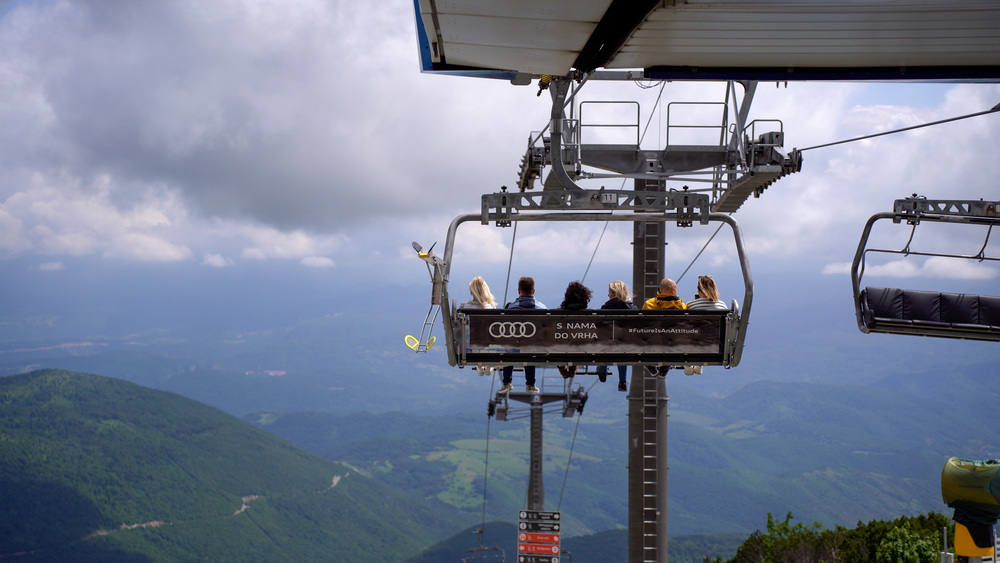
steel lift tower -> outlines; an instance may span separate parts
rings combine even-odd
[[[724,113],[719,146],[669,145],[662,150],[643,150],[639,146],[605,145],[586,145],[580,139],[581,123],[564,115],[572,79],[558,78],[551,82],[552,107],[551,136],[541,149],[529,145],[522,162],[519,186],[522,192],[529,189],[545,164],[553,170],[543,183],[543,189],[561,188],[579,200],[593,199],[594,195],[577,185],[576,180],[585,177],[584,165],[633,178],[636,197],[629,208],[637,213],[663,213],[660,201],[666,201],[666,179],[699,171],[709,174],[711,190],[701,190],[697,212],[732,213],[752,195],[759,196],[774,180],[801,169],[801,154],[794,152],[787,154],[783,148],[783,131],[770,131],[757,135],[747,119],[756,88],[756,82],[743,82],[743,99],[737,102],[735,90],[738,83],[730,82],[725,96],[736,105],[730,124]],[[628,562],[633,563],[665,563],[668,559],[667,543],[668,399],[665,380],[657,375],[655,369],[635,364],[628,396],[628,495],[629,507]],[[637,304],[655,295],[660,282],[665,275],[665,221],[634,221],[633,248],[633,283]],[[627,73],[599,72],[593,78],[624,79]],[[735,133],[727,136],[730,126]]]

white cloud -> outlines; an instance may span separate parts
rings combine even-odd
[[[27,239],[24,232],[23,223],[19,218],[7,210],[5,205],[0,202],[0,251],[4,251],[10,253],[18,253],[31,249],[31,243]]]
[[[230,223],[226,228],[230,233],[239,235],[243,239],[250,241],[252,245],[244,248],[241,254],[244,258],[261,260],[268,259],[299,259],[318,256],[336,251],[343,246],[348,237],[341,235],[312,235],[300,230],[285,232],[269,227],[234,223]]]
[[[192,254],[191,250],[185,246],[176,245],[158,237],[142,233],[127,233],[110,241],[104,253],[104,257],[128,259],[151,262],[170,262],[187,260],[191,258]]]
[[[834,263],[827,264],[822,268],[821,273],[825,275],[833,275],[850,274],[852,263],[848,262],[840,262]]]
[[[865,277],[912,278],[922,277],[931,278],[974,280],[985,280],[994,279],[997,275],[996,268],[979,262],[962,259],[943,257],[929,257],[925,259],[914,258],[893,260],[879,264],[866,266],[863,273]],[[845,264],[830,264],[822,270],[824,274],[838,274],[850,272],[850,263]]]
[[[65,269],[66,265],[62,262],[57,261],[53,262],[43,262],[32,268],[41,271],[59,271]]]
[[[262,250],[258,248],[245,248],[240,255],[244,258],[255,260],[263,260],[267,258],[266,253]]]
[[[226,267],[231,266],[234,264],[233,260],[218,254],[205,254],[202,264],[214,267]]]
[[[125,206],[115,205],[113,180],[104,175],[85,185],[79,179],[63,175],[52,177],[36,174],[29,185],[8,197],[0,207],[0,219],[9,218],[0,224],[8,226],[0,234],[0,247],[21,252],[32,250],[46,254],[79,256],[100,253],[107,256],[148,261],[170,261],[186,259],[190,254],[185,245],[179,241],[175,221],[184,219],[186,214],[173,194],[151,191],[127,196],[134,201]]]
[[[333,260],[327,257],[317,256],[309,256],[301,259],[301,264],[308,267],[319,268],[330,268],[336,266]]]

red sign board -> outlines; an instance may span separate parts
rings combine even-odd
[[[529,533],[523,532],[518,535],[519,542],[534,543],[551,543],[558,544],[560,541],[560,534],[534,533]]]
[[[519,528],[517,548],[518,552],[518,563],[559,563],[561,550],[560,545],[561,536],[560,527],[561,513],[532,510],[524,510],[519,512]]]
[[[558,554],[560,550],[559,545],[543,544],[538,544],[518,543],[518,553],[547,554]]]

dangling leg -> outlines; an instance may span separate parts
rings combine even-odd
[[[536,380],[536,370],[535,366],[525,366],[524,368],[526,384],[526,391],[531,392],[537,392],[540,390],[535,386]]]
[[[502,370],[502,386],[498,392],[500,394],[505,394],[513,389],[512,383],[513,371],[513,366],[504,366]]]
[[[608,373],[608,366],[602,365],[597,367],[597,374],[600,382],[606,382]]]

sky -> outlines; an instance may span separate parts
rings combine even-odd
[[[293,277],[321,269],[332,278],[422,284],[427,278],[409,243],[442,241],[453,216],[478,211],[481,195],[513,184],[530,133],[544,127],[551,107],[535,86],[514,86],[504,81],[420,74],[412,2],[401,0],[379,2],[235,0],[113,3],[57,1],[0,3],[0,270],[18,269],[71,282],[74,268],[173,268],[177,271],[274,267]],[[938,199],[1000,199],[995,160],[1000,142],[1000,113],[958,122],[805,152],[802,172],[781,180],[737,212],[755,268],[782,270],[807,281],[818,276],[846,276],[865,220],[874,213],[891,210],[892,200],[915,193]],[[759,85],[751,118],[780,121],[786,148],[802,148],[985,110],[1000,102],[1000,84],[791,83]],[[629,230],[613,226],[602,236],[602,224],[524,226],[516,241],[517,263],[529,269],[554,264],[578,274],[591,261],[606,268],[630,268]],[[587,84],[582,99],[639,100],[641,123],[651,122],[644,146],[664,142],[665,101],[720,101],[718,86],[675,82],[660,89],[631,83]],[[455,249],[461,277],[488,270],[495,280],[506,273],[512,237],[510,230],[469,226]],[[872,267],[872,275],[996,286],[998,268],[987,263],[916,262]],[[707,239],[703,231],[672,241],[668,259],[687,265]],[[976,252],[983,235],[952,232],[925,238],[931,246],[956,243],[958,253]],[[708,269],[734,263],[732,247],[713,242],[701,259]]]

